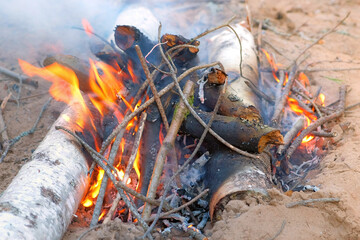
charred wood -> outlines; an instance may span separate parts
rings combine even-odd
[[[257,122],[253,122],[243,119],[219,115],[216,115],[211,128],[223,138],[231,144],[245,151],[256,153],[262,152],[268,144],[274,144],[278,145],[283,144],[283,138],[279,130],[270,127]],[[183,123],[182,130],[183,131],[196,137],[200,137],[205,128],[190,114]],[[197,113],[206,123],[210,120],[212,114],[198,110]],[[214,137],[208,134],[206,138],[207,143],[216,147],[220,144]]]

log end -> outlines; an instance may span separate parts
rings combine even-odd
[[[282,135],[279,130],[273,130],[260,138],[258,145],[258,150],[260,154],[265,148],[268,144],[271,144],[280,145],[284,144],[284,140]]]

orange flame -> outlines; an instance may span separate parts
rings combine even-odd
[[[305,128],[306,128],[310,125],[312,120],[314,121],[318,119],[317,118],[314,114],[308,112],[299,106],[297,100],[289,97],[288,100],[288,104],[291,110],[298,115],[305,115],[306,121]],[[310,135],[303,137],[302,143],[305,143],[310,141],[315,138],[313,137],[315,136],[308,136]]]
[[[100,190],[102,180],[104,175],[104,171],[103,169],[99,169],[96,181],[95,182],[89,189],[87,194],[85,198],[82,202],[81,204],[86,207],[91,207],[94,203],[94,198],[95,200],[98,195]]]

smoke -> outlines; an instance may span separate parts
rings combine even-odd
[[[117,3],[104,0],[79,0],[75,1],[71,0],[36,0],[32,1],[24,0],[13,0],[11,1],[0,1],[0,40],[0,49],[2,49],[1,55],[11,61],[20,58],[27,60],[39,60],[39,57],[61,52],[61,53],[72,54],[79,56],[85,56],[89,54],[89,48],[87,43],[89,38],[83,31],[76,30],[72,27],[82,27],[81,22],[83,18],[87,19],[93,27],[95,32],[103,36],[108,36],[112,31],[114,27],[114,23],[117,13],[122,9],[122,2]]]

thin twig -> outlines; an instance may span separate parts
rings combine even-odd
[[[297,69],[296,64],[295,64],[289,75],[288,81],[285,86],[277,105],[275,105],[274,113],[271,120],[272,124],[276,125],[280,122],[279,117],[280,119],[280,115],[283,110],[286,103],[287,96],[289,95],[289,94],[295,78],[297,74],[296,67]]]
[[[344,18],[340,21],[331,29],[322,35],[315,41],[304,49],[295,59],[294,61],[296,65],[297,60],[304,54],[304,53],[317,44],[324,38],[331,33],[335,31],[337,27],[338,27],[349,17],[350,13],[349,11]]]
[[[295,123],[289,131],[285,134],[284,139],[284,145],[280,145],[278,148],[277,153],[278,155],[282,155],[283,153],[287,148],[290,144],[291,142],[304,127],[305,125],[305,119],[302,115]]]
[[[345,110],[346,111],[347,111],[358,106],[360,106],[360,102],[358,103],[356,103],[346,107]]]
[[[179,84],[175,73],[174,70],[171,65],[168,58],[163,52],[164,51],[160,51],[163,57],[163,58],[167,63],[171,73],[171,77],[173,78],[175,85],[181,98],[184,102],[190,112],[199,123],[205,128],[206,128],[207,124],[201,119],[189,103],[183,93]],[[234,151],[244,156],[248,156],[248,157],[257,159],[259,157],[255,155],[242,150],[235,147],[225,140],[210,128],[208,132],[216,138],[216,139],[229,148]]]
[[[125,127],[128,123],[134,117],[144,110],[153,103],[154,103],[155,99],[154,96],[147,101],[136,109],[130,114],[128,116],[124,117],[123,121],[116,127],[107,139],[103,142],[102,147],[100,152],[104,151],[109,145],[113,139],[123,127]],[[198,66],[193,67],[187,70],[180,75],[177,79],[179,82],[193,72],[198,70],[215,66],[219,64],[218,62],[213,62],[215,63],[206,64]],[[162,96],[169,91],[175,86],[175,83],[171,83],[164,88],[160,91],[159,90],[159,94],[160,98]]]
[[[279,230],[278,231],[272,238],[268,239],[269,240],[275,240],[282,232],[285,227],[286,223],[286,220],[283,220],[282,224]]]
[[[51,97],[43,106],[40,112],[38,117],[33,126],[30,130],[24,131],[14,138],[8,141],[9,143],[4,150],[0,158],[0,163],[3,162],[3,161],[11,147],[16,143],[22,138],[29,135],[33,134],[36,130],[38,124],[44,112],[47,108],[52,99]]]
[[[339,105],[339,109],[335,112],[327,116],[320,118],[316,121],[311,124],[305,129],[301,132],[299,136],[296,138],[288,149],[286,155],[287,153],[287,158],[289,159],[294,152],[301,143],[303,138],[307,135],[309,134],[317,128],[327,122],[339,117],[344,113],[345,105],[346,90],[346,86],[342,86],[340,87],[339,96],[340,101]]]
[[[26,84],[32,86],[36,88],[38,87],[38,82],[31,79],[27,77],[9,70],[5,68],[0,66],[0,73],[2,73],[10,77],[14,80],[19,83],[22,82],[24,84]]]
[[[102,224],[98,224],[98,225],[91,227],[82,233],[77,239],[77,240],[81,240],[82,239],[90,232],[94,230],[103,226]]]
[[[306,69],[302,69],[299,71],[304,72],[320,72],[324,71],[328,72],[335,71],[333,72],[348,71],[356,71],[360,70],[360,68],[359,67],[356,67],[352,68],[322,68]]]
[[[93,159],[104,171],[109,178],[113,183],[124,202],[129,209],[134,215],[138,220],[140,224],[146,232],[148,228],[148,226],[139,213],[136,208],[130,201],[127,197],[124,191],[120,186],[125,187],[123,188],[128,187],[123,185],[122,186],[122,182],[117,180],[113,173],[111,171],[112,169],[115,173],[116,171],[113,166],[109,164],[105,164],[106,160],[106,158],[104,162],[104,157],[97,152],[93,149],[85,142],[79,137],[71,131],[61,126],[55,126],[55,129],[60,129],[65,131],[70,134],[80,142],[89,153]],[[151,235],[146,235],[151,239],[152,239]]]
[[[146,63],[146,59],[145,59],[139,46],[137,45],[136,44],[135,49],[136,51],[146,76],[148,83],[149,84],[154,96],[156,104],[157,104],[159,112],[162,118],[162,120],[166,130],[167,132],[169,129],[169,125],[166,114],[159,95],[155,85],[151,76],[150,72]]]
[[[337,135],[337,133],[330,132],[318,131],[312,131],[309,135],[313,136],[322,137],[329,138],[336,137]]]
[[[289,203],[285,205],[287,208],[291,208],[300,205],[305,206],[309,204],[309,203],[324,202],[340,202],[340,198],[321,198],[317,199],[311,199],[305,200]]]
[[[108,176],[104,175],[102,180],[101,183],[100,189],[97,198],[91,221],[90,226],[91,227],[95,226],[98,222],[102,207],[108,183]],[[125,132],[125,128],[124,127],[117,136],[115,140],[112,148],[110,152],[110,155],[108,159],[108,164],[112,166],[114,163],[118,150],[121,141]]]
[[[144,128],[145,123],[147,116],[146,112],[144,111],[141,115],[139,122],[139,127],[137,132],[135,136],[134,144],[133,145],[131,154],[126,168],[123,180],[123,183],[126,184],[129,177],[130,172],[133,167],[133,165],[137,155],[140,142]],[[113,202],[111,207],[106,216],[103,222],[105,224],[110,221],[114,213],[121,198],[119,194],[118,194]]]
[[[165,202],[165,199],[167,194],[170,189],[170,187],[175,178],[186,168],[196,155],[198,152],[210,128],[217,112],[220,106],[227,87],[227,78],[225,82],[225,83],[214,108],[212,116],[209,121],[207,125],[194,150],[190,156],[185,162],[170,179],[167,183],[164,188],[164,191],[158,211],[154,220],[150,226],[148,230],[150,232],[155,226],[160,216],[162,207]]]
[[[260,98],[265,100],[270,103],[273,104],[275,103],[274,99],[273,99],[267,95],[262,91],[255,86],[251,81],[246,81],[248,80],[244,81],[247,86]]]

